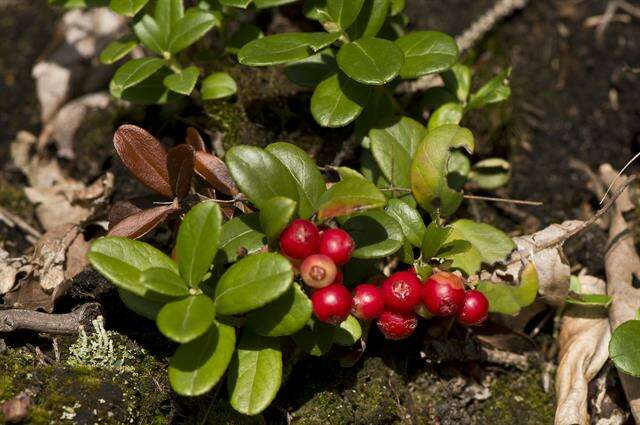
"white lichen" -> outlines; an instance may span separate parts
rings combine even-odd
[[[134,358],[134,354],[123,345],[114,342],[115,332],[105,330],[104,325],[104,318],[101,315],[92,322],[94,332],[88,335],[82,326],[80,328],[78,340],[69,348],[69,356],[66,362],[71,366],[84,366],[105,369],[116,369],[131,368],[125,364]]]

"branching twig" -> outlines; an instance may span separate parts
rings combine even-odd
[[[537,201],[520,200],[516,199],[506,198],[493,197],[474,195],[470,195],[466,194],[462,196],[466,199],[479,200],[494,202],[509,203],[513,204],[528,205],[539,206],[543,205],[543,202]]]
[[[17,309],[0,310],[0,333],[11,332],[17,330],[29,330],[46,333],[59,334],[74,334],[78,332],[80,326],[88,327],[95,318],[99,316],[101,311],[99,303],[88,303],[81,306],[72,312],[65,314],[51,314],[29,310]]]

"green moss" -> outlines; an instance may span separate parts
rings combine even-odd
[[[24,218],[32,216],[33,211],[33,207],[28,200],[23,190],[20,188],[11,184],[2,178],[0,176],[0,205],[1,205],[8,210]]]
[[[293,423],[299,425],[340,425],[353,423],[354,417],[354,412],[350,404],[344,401],[341,395],[335,392],[328,391],[324,391],[318,393],[293,414]]]

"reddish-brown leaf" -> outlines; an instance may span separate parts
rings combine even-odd
[[[160,224],[170,213],[180,210],[176,203],[169,205],[164,205],[147,209],[129,216],[119,222],[109,230],[108,235],[113,236],[127,237],[134,239],[140,238],[148,233]]]
[[[191,146],[197,151],[206,151],[206,147],[204,141],[198,131],[193,127],[188,127],[187,129],[186,142]]]
[[[117,223],[121,221],[127,217],[142,211],[143,209],[128,200],[121,200],[123,201],[118,201],[113,204],[108,213],[108,219],[110,228],[114,227]]]
[[[181,144],[169,150],[168,155],[168,165],[169,177],[174,196],[180,199],[184,198],[188,194],[191,184],[191,180],[193,175],[195,158],[195,152],[192,146],[185,144]]]
[[[234,196],[238,194],[239,190],[231,177],[228,169],[226,165],[221,159],[214,155],[206,152],[198,151],[200,152],[196,152],[195,170],[197,174],[204,178],[210,185],[224,194]]]
[[[139,127],[132,125],[123,125],[119,127],[114,136],[114,145],[117,152],[125,165],[142,183],[164,196],[168,197],[172,197],[172,193],[167,166],[167,153],[165,149],[158,140],[145,130]]]

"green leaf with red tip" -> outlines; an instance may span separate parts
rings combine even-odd
[[[349,177],[335,184],[326,192],[320,198],[319,203],[318,218],[321,220],[348,215],[372,209],[384,207],[387,201],[387,199],[381,191],[372,183],[362,178]]]

